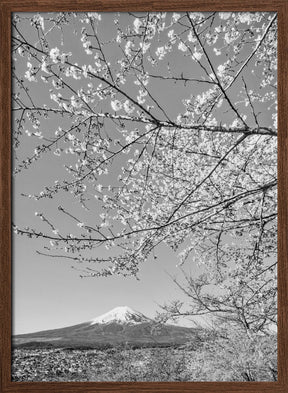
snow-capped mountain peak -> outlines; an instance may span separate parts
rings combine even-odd
[[[119,306],[106,313],[95,318],[91,321],[91,325],[98,324],[106,324],[114,322],[114,323],[127,324],[137,324],[145,322],[151,321],[150,319],[143,314],[127,306]]]

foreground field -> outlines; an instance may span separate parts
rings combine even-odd
[[[188,367],[189,362],[188,355],[182,351],[167,349],[116,349],[99,350],[94,349],[88,350],[42,349],[18,349],[14,351],[13,358],[13,381],[120,381],[134,381],[141,380],[145,381],[154,380],[189,380]],[[161,369],[161,375],[157,374]]]
[[[263,339],[252,346],[251,343],[242,344],[243,350],[232,345],[227,346],[210,343],[197,348],[186,347],[178,348],[140,348],[136,349],[121,347],[117,347],[105,349],[47,349],[43,348],[33,349],[22,348],[14,349],[12,356],[12,381],[158,381],[272,381],[277,379],[277,358],[275,341],[270,339]]]

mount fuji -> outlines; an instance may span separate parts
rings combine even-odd
[[[12,343],[14,347],[26,347],[35,348],[39,347],[80,348],[99,348],[112,347],[116,345],[126,344],[138,347],[155,346],[177,346],[183,344],[196,338],[199,329],[166,324],[161,324],[139,312],[127,306],[119,306],[89,321],[72,326],[52,330],[48,330],[27,334],[16,335],[12,337]]]
[[[130,324],[136,324],[148,322],[152,322],[152,320],[141,313],[132,309],[132,308],[125,306],[119,306],[104,314],[93,319],[91,325],[102,323],[103,324],[109,323]]]

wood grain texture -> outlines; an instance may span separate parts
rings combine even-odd
[[[278,363],[279,379],[286,387],[286,391],[288,391],[288,342],[287,338],[288,326],[288,306],[287,302],[288,286],[288,265],[287,261],[288,251],[287,237],[288,233],[288,179],[287,175],[288,169],[288,136],[287,129],[288,117],[287,113],[288,105],[288,96],[287,92],[288,82],[288,41],[287,43],[288,33],[287,19],[288,11],[288,3],[287,1],[278,14],[279,33],[278,56],[279,67],[278,76],[278,100],[279,104],[278,121],[279,126],[278,143],[278,177],[279,181],[278,186],[278,262],[278,324],[279,328],[278,339]]]
[[[288,13],[288,0],[227,0],[189,1],[181,0],[177,1],[165,0],[165,2],[132,0],[122,1],[118,0],[94,1],[89,0],[83,1],[76,0],[50,1],[0,0],[1,17],[0,22],[1,43],[0,92],[1,127],[0,132],[0,177],[1,181],[0,204],[0,226],[1,230],[0,241],[1,260],[0,265],[0,291],[1,379],[1,392],[36,392],[138,392],[201,392],[205,393],[214,392],[244,392],[251,393],[255,392],[284,393],[288,392],[288,267],[287,259],[288,255],[288,137],[287,129],[288,119],[288,25],[287,21]],[[21,383],[11,382],[11,219],[11,84],[11,53],[10,48],[11,12],[30,11],[83,11],[87,10],[102,11],[221,11],[277,11],[279,31],[278,36],[278,59],[279,63],[278,78],[278,122],[279,126],[278,147],[278,210],[279,214],[278,225],[279,232],[278,237],[278,293],[279,316],[278,349],[279,375],[278,382],[226,382],[216,383],[212,382],[142,383],[43,383]]]

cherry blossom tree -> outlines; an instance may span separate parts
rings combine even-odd
[[[59,161],[63,170],[53,174],[54,180],[42,189],[23,196],[43,204],[43,211],[35,213],[40,225],[23,227],[14,222],[14,230],[17,234],[47,241],[46,247],[37,252],[53,257],[70,259],[80,268],[82,276],[136,275],[149,256],[157,257],[158,246],[163,243],[175,251],[178,265],[182,267],[198,264],[203,271],[200,277],[186,276],[184,283],[178,283],[191,300],[193,309],[182,310],[180,302],[168,307],[171,315],[214,313],[220,311],[256,330],[262,330],[276,318],[277,196],[277,18],[275,13],[190,12],[182,13],[158,13],[146,12],[135,14],[63,13],[14,15],[12,36],[14,89],[13,98],[14,127],[13,131],[14,169],[16,180],[26,171],[31,171],[44,160]],[[72,195],[78,203],[77,208],[65,203],[65,195]],[[53,215],[47,214],[47,203],[59,212]],[[213,291],[212,285],[222,290]]]

